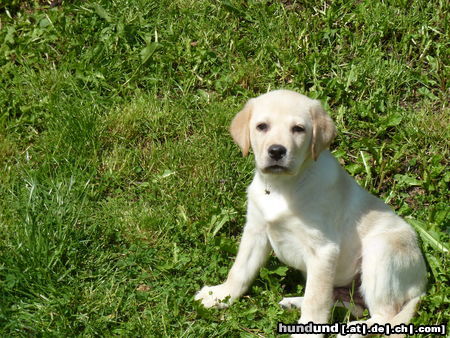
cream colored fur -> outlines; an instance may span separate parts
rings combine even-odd
[[[357,275],[362,274],[360,291],[372,317],[365,323],[394,324],[405,323],[413,316],[416,304],[425,289],[426,277],[425,263],[418,245],[415,231],[383,202],[360,187],[342,168],[327,148],[336,135],[335,125],[319,102],[292,91],[278,90],[251,99],[232,121],[230,130],[233,138],[246,156],[252,147],[255,156],[256,168],[255,176],[248,190],[248,203],[247,218],[237,256],[225,282],[219,285],[203,287],[196,295],[195,299],[200,300],[205,307],[226,307],[247,290],[272,249],[282,262],[303,272],[307,278],[304,296],[300,298],[287,298],[279,303],[302,307],[299,323],[327,323],[333,303],[333,287],[348,286]],[[285,153],[280,156],[279,146],[285,149]],[[278,145],[278,151],[273,150],[274,145]]]

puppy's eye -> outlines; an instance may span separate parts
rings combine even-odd
[[[260,131],[267,131],[268,129],[268,124],[266,123],[259,123],[258,125],[257,123],[256,129]]]
[[[300,125],[296,125],[292,127],[292,132],[295,133],[300,133],[305,131],[304,127]]]

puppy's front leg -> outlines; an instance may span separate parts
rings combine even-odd
[[[305,291],[301,307],[301,317],[299,321],[300,324],[306,324],[310,322],[324,324],[328,322],[330,312],[333,302],[333,285],[335,273],[335,266],[339,253],[339,248],[335,245],[328,245],[317,250],[313,256],[307,261],[307,277]],[[307,335],[310,337],[321,337],[324,335]]]
[[[222,284],[214,286],[205,286],[196,294],[195,299],[200,300],[205,307],[212,307],[225,308],[233,301],[244,293],[248,288],[261,267],[265,262],[268,256],[270,246],[265,229],[265,224],[260,221],[259,218],[248,213],[247,218],[247,222],[243,234],[236,259],[231,269],[225,282]],[[228,303],[222,301],[229,296]]]

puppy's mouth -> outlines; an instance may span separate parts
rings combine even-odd
[[[272,174],[278,174],[289,173],[289,168],[284,166],[278,165],[271,165],[263,168],[262,171],[263,173]]]

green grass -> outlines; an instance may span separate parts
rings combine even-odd
[[[271,258],[246,296],[227,310],[205,310],[193,301],[194,293],[203,285],[223,281],[235,255],[245,216],[245,188],[252,179],[253,158],[243,158],[226,131],[232,117],[249,98],[276,88],[293,89],[322,100],[338,125],[339,134],[331,149],[358,182],[382,198],[418,229],[429,266],[429,289],[413,322],[417,324],[442,324],[449,319],[449,199],[449,33],[447,1],[183,1],[63,1],[61,6],[50,7],[46,1],[23,3],[11,0],[0,6],[0,336],[149,336],[274,336],[277,321],[295,322],[299,312],[285,312],[276,305],[283,296],[299,294],[304,287],[298,273]],[[345,311],[334,310],[333,321],[348,320]]]

